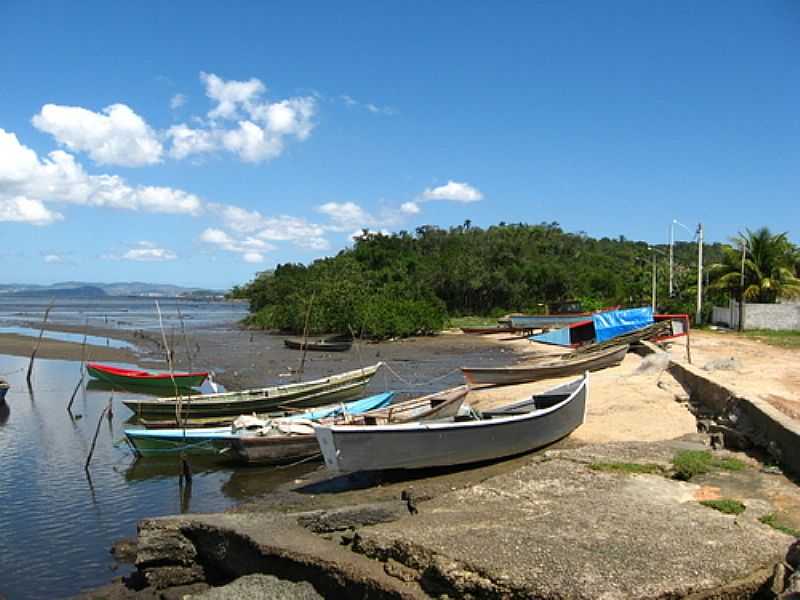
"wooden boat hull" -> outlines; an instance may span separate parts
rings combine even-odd
[[[406,422],[412,418],[418,421],[427,421],[456,416],[469,390],[466,385],[457,388],[401,402],[387,407],[374,409],[354,417],[350,422],[372,426],[376,423],[393,423]],[[298,460],[321,454],[318,442],[314,434],[308,435],[260,436],[243,436],[231,442],[232,449],[241,461],[247,463],[276,464]]]
[[[567,360],[555,359],[549,362],[527,366],[492,368],[461,368],[466,380],[472,385],[507,385],[538,381],[546,379],[576,375],[586,371],[595,371],[618,365],[624,358],[628,350],[628,345],[611,347],[610,349]]]
[[[162,392],[174,390],[176,386],[180,389],[187,389],[201,386],[207,377],[207,373],[203,372],[195,373],[174,373],[174,382],[172,377],[166,373],[153,373],[146,371],[138,371],[126,369],[118,369],[95,363],[87,363],[87,372],[91,377],[123,389],[129,389],[141,388],[154,389]]]
[[[350,350],[352,343],[348,341],[329,341],[325,340],[315,341],[308,341],[304,343],[297,340],[285,339],[284,343],[287,348],[298,350],[320,351],[335,352],[342,352]]]
[[[240,438],[231,442],[231,447],[237,459],[243,463],[252,464],[283,464],[293,462],[321,454],[319,445],[314,434],[305,435],[290,435]]]
[[[586,409],[588,374],[583,377],[554,389],[548,393],[565,398],[549,408],[483,420],[460,422],[419,423],[366,427],[315,425],[315,431],[327,468],[335,473],[391,469],[412,469],[461,465],[514,456],[544,447],[568,435],[583,423]]]
[[[249,434],[245,431],[233,431],[230,425],[226,426],[186,429],[126,429],[124,433],[129,443],[139,456],[157,456],[179,452],[195,455],[216,455],[230,447],[231,441]],[[288,419],[317,419],[344,413],[357,415],[372,410],[378,409],[388,404],[394,396],[394,392],[387,392],[344,405],[340,403],[329,405],[290,417]]]
[[[181,419],[204,418],[222,420],[226,417],[235,417],[241,414],[284,410],[280,407],[304,408],[355,397],[361,393],[382,363],[371,366],[311,381],[242,391],[199,395],[181,398]],[[122,401],[141,421],[170,421],[176,424],[176,412],[178,401],[174,398],[159,398],[157,399],[127,399]]]

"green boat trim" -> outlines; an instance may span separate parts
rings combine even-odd
[[[127,399],[122,402],[141,420],[166,420],[177,421],[176,412],[180,403],[181,419],[188,417],[217,417],[234,416],[255,412],[265,412],[279,410],[284,406],[291,408],[303,408],[339,398],[332,395],[339,391],[347,397],[352,397],[353,392],[358,393],[352,386],[366,386],[383,363],[380,362],[374,365],[310,381],[268,387],[241,391],[199,395],[152,399]]]

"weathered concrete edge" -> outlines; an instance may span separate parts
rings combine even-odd
[[[692,400],[718,415],[728,417],[733,413],[745,418],[742,433],[746,434],[754,444],[766,450],[781,463],[782,467],[796,475],[800,475],[800,424],[778,410],[764,400],[743,395],[725,384],[712,375],[694,366],[675,360],[670,360],[669,371],[689,392]],[[664,352],[660,348],[649,342],[642,342],[646,353]]]

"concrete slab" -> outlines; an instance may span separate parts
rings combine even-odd
[[[640,448],[621,449],[616,453],[608,446],[565,451],[471,487],[450,493],[425,503],[417,515],[360,530],[354,544],[356,550],[374,558],[396,561],[420,573],[420,583],[429,594],[446,593],[455,597],[624,598],[686,597],[695,594],[715,594],[733,585],[754,593],[770,576],[774,564],[783,558],[792,539],[750,519],[728,516],[696,503],[700,486],[653,475],[623,475],[590,470],[587,461],[629,460]],[[665,444],[650,453],[650,460],[661,463],[674,453],[673,445]]]

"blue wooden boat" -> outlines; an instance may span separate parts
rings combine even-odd
[[[170,453],[183,452],[191,454],[218,454],[230,445],[231,441],[249,434],[248,429],[236,429],[233,425],[223,427],[200,428],[144,429],[126,429],[124,432],[128,441],[137,454],[141,456],[156,456]],[[318,421],[346,414],[355,415],[387,406],[394,397],[394,392],[387,392],[368,397],[354,402],[332,404],[282,418],[281,421]]]

